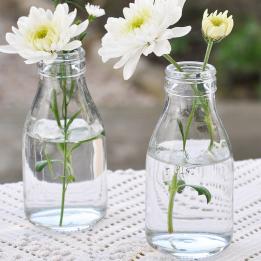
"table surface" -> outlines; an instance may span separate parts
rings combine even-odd
[[[106,218],[96,225],[92,230],[69,233],[61,233],[34,226],[25,219],[23,208],[23,188],[22,183],[5,184],[0,186],[0,260],[22,260],[75,261],[105,261],[109,260],[126,261],[164,261],[175,260],[171,257],[164,255],[154,250],[146,243],[144,231],[144,205],[145,171],[119,170],[108,174],[109,190],[109,206]],[[235,162],[235,207],[234,236],[232,245],[218,256],[208,260],[237,261],[261,261],[261,159]]]

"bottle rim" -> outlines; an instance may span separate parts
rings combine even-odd
[[[209,80],[215,80],[216,72],[216,70],[214,66],[210,64],[206,64],[206,68],[204,71],[202,70],[203,66],[203,62],[191,61],[181,61],[183,62],[178,62],[178,64],[181,68],[184,71],[180,71],[172,64],[168,65],[165,70],[166,78],[179,81],[183,81],[188,82],[186,81],[193,82],[203,82]]]
[[[62,52],[58,53],[58,55],[54,62],[55,63],[69,62],[80,61],[85,60],[85,50],[81,47],[79,48],[74,50],[70,52]]]
[[[62,52],[58,53],[58,55],[54,62],[50,64],[45,63],[42,61],[38,63],[38,68],[39,74],[45,77],[58,78],[67,78],[76,77],[81,75],[85,73],[86,70],[85,65],[85,50],[81,47],[79,48],[74,50],[70,52]],[[70,74],[65,76],[59,76],[59,74],[53,73],[51,69],[60,68],[61,64],[71,65],[74,71]]]
[[[202,70],[203,66],[203,62],[191,61],[183,61],[178,63],[183,71],[180,71],[172,64],[166,67],[165,73],[166,75],[166,83],[165,87],[167,92],[172,95],[191,98],[194,97],[207,96],[210,94],[215,93],[217,89],[216,84],[216,70],[214,66],[210,64],[206,64],[206,68],[204,71]],[[193,88],[193,86],[201,85],[201,93],[195,93],[195,91],[187,92]],[[194,87],[196,91],[198,87]]]

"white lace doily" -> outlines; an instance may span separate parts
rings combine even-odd
[[[0,260],[23,260],[28,261],[32,260],[63,261],[117,261],[164,261],[175,260],[170,257],[159,253],[147,245],[144,233],[144,201],[145,171],[126,170],[113,172],[108,175],[109,185],[109,206],[107,217],[102,221],[91,231],[84,231],[66,234],[52,231],[34,226],[27,221],[24,215],[23,208],[22,183],[0,185]],[[236,161],[235,186],[235,232],[232,245],[214,260],[231,261],[261,261],[261,160]]]

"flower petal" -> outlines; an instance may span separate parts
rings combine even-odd
[[[169,39],[181,37],[187,35],[191,30],[191,26],[188,26],[184,27],[177,27],[170,29],[168,29],[164,35],[165,40],[166,39]]]
[[[89,24],[89,20],[85,20],[85,21],[78,25],[72,25],[70,29],[71,29],[71,32],[70,37],[73,38],[79,35],[84,32],[87,28]]]
[[[133,74],[136,68],[142,54],[142,51],[139,51],[135,54],[137,55],[132,56],[131,60],[130,58],[129,60],[125,65],[123,70],[123,74],[124,80],[128,80]]]
[[[82,46],[82,42],[78,40],[75,40],[65,45],[63,48],[64,51],[71,51],[76,49]]]
[[[17,50],[11,46],[9,45],[1,45],[0,48],[0,52],[6,53],[9,54],[13,54],[17,53]]]
[[[169,54],[171,51],[171,46],[168,40],[162,40],[164,41],[159,41],[155,44],[153,52],[155,53],[155,55],[160,57],[161,56],[165,54]]]

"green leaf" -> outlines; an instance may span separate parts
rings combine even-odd
[[[80,42],[81,40],[82,42],[87,35],[87,32],[84,32],[80,34],[79,38]]]
[[[186,127],[185,132],[184,139],[185,143],[184,145],[184,149],[185,151],[186,144],[187,138],[188,140],[189,133],[193,118],[194,118],[196,107],[196,103],[197,102],[193,101],[191,113],[190,113]]]
[[[48,164],[56,162],[61,162],[61,160],[51,160],[50,159],[46,160],[38,161],[35,166],[35,170],[38,172],[41,172],[47,165],[48,167]]]
[[[71,86],[69,91],[69,95],[67,105],[69,105],[69,103],[73,95],[75,87],[75,80],[71,80]]]
[[[78,116],[81,112],[81,110],[77,112],[70,118],[70,119],[66,125],[65,133],[66,131],[67,133],[67,129],[68,130],[70,126],[73,122]]]
[[[42,160],[44,161],[38,161],[35,166],[35,170],[38,172],[40,172],[48,165],[48,161],[46,160]]]
[[[51,109],[54,115],[56,121],[59,127],[62,128],[60,120],[60,118],[57,102],[57,95],[56,90],[53,90],[52,94],[52,98]]]
[[[89,139],[81,141],[76,144],[71,148],[71,152],[72,152],[83,144],[94,140],[97,139],[103,135],[99,135],[94,137],[93,137]]]
[[[202,186],[192,185],[185,185],[192,188],[198,192],[198,195],[204,195],[206,197],[207,201],[207,203],[210,203],[211,199],[211,194],[208,189]]]
[[[185,181],[180,179],[179,181],[178,179],[177,186],[177,191],[179,194],[183,192],[183,191],[186,186],[186,185]]]
[[[66,180],[68,185],[68,183],[76,182],[75,181],[75,177],[72,175],[68,175]]]
[[[178,119],[177,121],[179,128],[182,138],[183,142],[183,147],[185,142],[185,141],[184,137],[185,138],[184,134],[184,130],[182,122]]]

